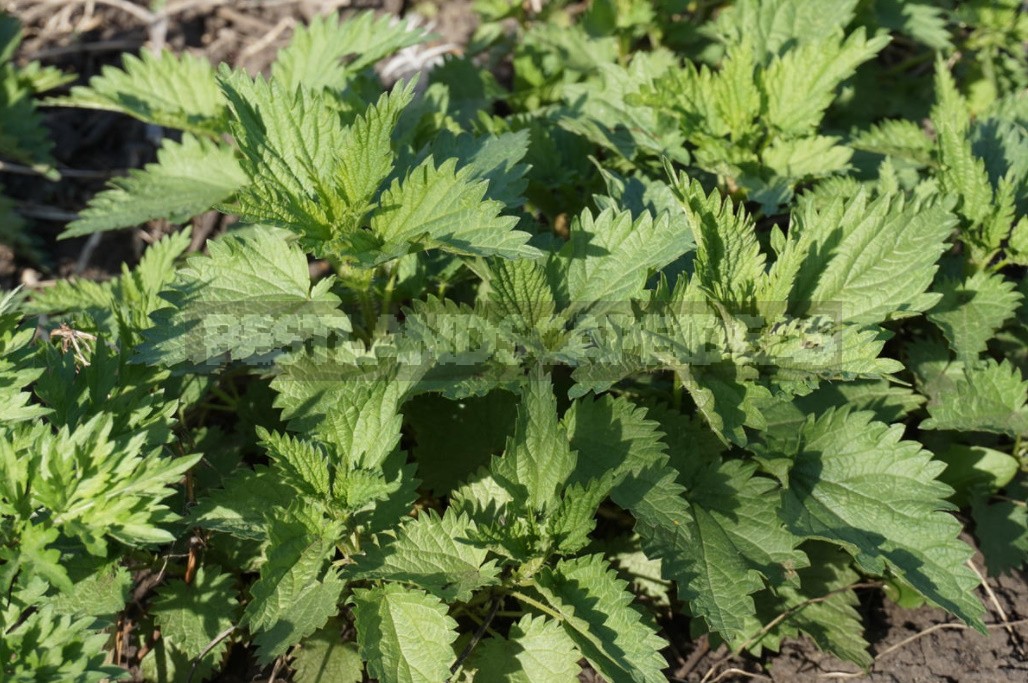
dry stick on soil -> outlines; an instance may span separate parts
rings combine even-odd
[[[284,17],[274,26],[259,39],[240,52],[238,62],[242,63],[254,55],[258,54],[264,49],[272,44],[288,29],[295,26],[295,20],[291,17]]]
[[[268,683],[275,683],[276,677],[284,662],[285,657],[279,656],[276,660],[268,680]]]
[[[961,623],[941,623],[926,628],[885,649],[874,658],[875,663],[886,656],[923,637],[940,630],[967,630],[971,627]],[[984,625],[990,630],[1004,629],[1028,625],[1028,618],[1002,623],[992,623]],[[852,678],[867,675],[863,672],[832,671],[820,674],[819,678]]]
[[[774,681],[771,677],[762,674],[751,672],[736,668],[730,668],[723,671],[708,683],[716,683],[731,675],[738,675],[757,680],[768,681]]]
[[[908,644],[917,640],[924,636],[936,631],[949,629],[958,630],[966,630],[971,627],[961,623],[940,623],[927,628],[885,649],[875,657],[876,661]],[[996,623],[986,624],[986,628],[991,630],[1012,628],[1014,627],[1028,624],[1028,618],[1002,623]]]
[[[147,23],[154,21],[155,15],[144,7],[132,3],[125,0],[71,0],[72,3],[81,4],[87,4],[91,2],[115,8],[132,15],[141,21]],[[47,4],[54,5],[68,4],[69,0],[50,0]]]
[[[258,18],[252,17],[228,6],[218,8],[215,13],[218,17],[222,18],[251,32],[263,34],[273,28],[272,24]]]
[[[970,558],[966,563],[979,579],[984,590],[989,598],[1008,634],[1010,643],[1019,657],[1024,658],[1024,650],[1021,644],[1019,636],[1010,625],[1010,621],[1005,611],[1001,605],[995,593],[985,577],[979,570]]]
[[[710,650],[709,635],[703,634],[697,641],[694,648],[682,665],[676,672],[676,677],[684,679],[688,674],[692,672],[703,658]]]
[[[176,14],[195,9],[208,9],[238,2],[238,0],[183,0],[173,4],[170,3],[162,12],[166,16],[170,17]],[[295,4],[303,1],[301,0],[255,0],[247,4],[251,7],[280,7]]]

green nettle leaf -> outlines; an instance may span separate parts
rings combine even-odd
[[[408,23],[387,14],[377,16],[374,12],[366,11],[341,22],[337,13],[322,17],[314,17],[308,25],[299,27],[294,34],[289,45],[280,51],[272,67],[272,78],[291,92],[301,87],[342,91],[355,74],[392,53],[424,41],[427,37],[426,33]],[[342,60],[351,57],[349,61]]]
[[[959,359],[972,363],[985,348],[988,341],[1017,310],[1021,297],[1014,284],[1001,276],[978,272],[961,282],[949,279],[944,280],[939,287],[942,297],[938,304],[928,314],[929,319],[937,325],[944,334]]]
[[[928,599],[952,612],[977,629],[982,630],[983,607],[972,591],[979,581],[965,564],[973,551],[957,538],[961,524],[947,511],[952,508],[945,500],[952,490],[935,479],[945,466],[914,441],[902,441],[903,427],[875,422],[871,413],[851,413],[846,409],[829,411],[819,418],[811,418],[792,437],[768,444],[762,460],[785,486],[781,516],[792,533],[837,544],[853,556],[862,570],[879,576],[894,571]]]
[[[878,421],[889,423],[898,422],[925,403],[925,398],[910,388],[892,384],[886,380],[838,383],[825,383],[806,396],[797,397],[788,403],[781,403],[772,408],[774,416],[768,415],[769,407],[764,407],[770,431],[795,429],[805,421],[808,415],[820,415],[832,408],[841,408],[848,405],[854,410],[873,412]]]
[[[666,156],[677,161],[688,161],[688,152],[683,148],[681,133],[673,121],[646,107],[637,106],[630,96],[642,86],[650,86],[658,76],[674,66],[672,55],[664,50],[650,53],[636,52],[627,67],[612,63],[613,59],[604,59],[595,65],[596,75],[590,82],[566,84],[563,88],[565,106],[558,121],[560,126],[581,136],[627,159],[640,161],[647,156]],[[556,36],[563,46],[568,46],[573,39],[568,31],[554,27]]]
[[[4,156],[29,165],[52,181],[58,179],[59,175],[53,168],[53,141],[37,109],[34,95],[59,86],[74,79],[74,75],[66,75],[54,67],[41,67],[38,61],[16,66],[12,60],[21,42],[22,34],[20,25],[16,19],[6,14],[0,17],[0,153]]]
[[[668,467],[650,467],[629,479],[611,495],[617,503],[632,512],[643,548],[648,556],[662,559],[664,577],[678,581],[680,596],[689,601],[693,613],[703,618],[711,629],[736,646],[742,643],[757,623],[751,594],[764,588],[763,577],[781,583],[793,570],[806,564],[805,556],[794,548],[798,540],[786,531],[776,515],[779,505],[779,492],[771,481],[754,475],[754,467],[730,461],[722,464],[714,463],[697,473],[689,492],[675,481],[676,473]]]
[[[189,657],[172,643],[161,638],[156,640],[151,650],[140,664],[140,673],[143,680],[159,683],[176,683],[187,680],[191,674],[195,679],[209,680],[217,675],[222,667],[222,658],[213,656],[213,651],[199,659]]]
[[[720,12],[713,26],[726,42],[737,43],[747,40],[752,43],[757,54],[763,57],[778,54],[796,42],[805,43],[819,41],[825,33],[843,28],[853,20],[858,0],[839,0],[831,2],[796,2],[792,0],[741,0]]]
[[[748,441],[744,427],[765,428],[764,418],[758,406],[772,395],[767,388],[755,383],[758,376],[754,369],[725,362],[712,365],[700,365],[683,368],[676,373],[682,383],[689,391],[699,411],[706,419],[710,427],[726,444],[731,442],[744,447]]]
[[[774,174],[782,178],[800,180],[807,178],[817,178],[827,176],[845,169],[848,165],[853,151],[839,144],[840,139],[832,136],[814,136],[793,140],[776,139],[762,152],[762,161]]]
[[[658,559],[650,559],[641,548],[639,536],[633,536],[628,538],[624,537],[600,545],[610,559],[612,564],[630,584],[633,591],[655,606],[663,608],[670,607],[671,603],[670,593],[673,583],[664,577],[663,562]]]
[[[400,527],[393,540],[384,537],[379,545],[367,549],[363,555],[355,558],[356,563],[346,569],[346,577],[357,579],[385,579],[413,584],[447,601],[468,601],[474,590],[497,582],[498,570],[494,561],[486,562],[487,550],[470,544],[470,536],[475,530],[475,524],[468,517],[448,511],[441,518],[430,511]]]
[[[765,275],[765,258],[757,241],[754,224],[741,205],[737,209],[730,199],[722,199],[718,191],[707,194],[698,181],[689,179],[682,175],[676,189],[680,202],[690,221],[697,244],[695,272],[701,286],[716,301],[737,305],[750,304]]]
[[[565,490],[560,504],[549,518],[547,525],[547,534],[555,543],[556,551],[566,554],[578,552],[590,542],[589,534],[594,530],[596,524],[595,515],[597,510],[610,493],[618,477],[617,473],[611,472],[585,485],[571,485]]]
[[[399,84],[391,92],[381,95],[377,102],[358,115],[352,124],[344,131],[340,148],[331,153],[343,152],[335,169],[336,188],[344,202],[342,214],[343,222],[333,228],[334,234],[352,232],[361,228],[367,213],[371,208],[379,187],[393,169],[394,157],[392,146],[392,136],[402,111],[412,100],[414,83]]]
[[[165,218],[172,222],[180,223],[225,201],[244,185],[246,179],[231,148],[186,133],[179,144],[167,139],[158,153],[157,162],[146,166],[143,170],[132,170],[126,178],[112,180],[109,188],[94,197],[76,220],[71,222],[61,237],[66,238],[134,226],[158,218]]]
[[[950,500],[962,507],[983,494],[990,494],[1004,487],[1012,481],[1019,471],[1019,461],[1007,453],[982,446],[969,446],[957,443],[950,443],[943,446],[939,445],[926,434],[926,439],[933,447],[936,458],[945,463],[947,467],[938,478],[955,490]]]
[[[967,134],[970,123],[970,113],[949,72],[941,60],[936,65],[935,85],[937,102],[932,111],[932,120],[937,133],[937,152],[942,167],[939,177],[942,187],[959,198],[957,210],[973,227],[985,221],[993,208],[993,190],[983,161],[975,157]],[[998,247],[998,238],[995,244],[982,244],[987,248]]]
[[[942,429],[991,432],[1016,436],[1028,433],[1028,383],[1023,378],[1019,369],[1007,360],[1000,363],[990,359],[981,365],[964,368],[963,377],[955,378],[951,390],[939,392],[927,405],[929,416],[921,425],[921,429]]]
[[[668,214],[662,213],[655,219],[646,211],[636,219],[627,211],[604,210],[595,219],[587,209],[571,225],[569,239],[557,256],[566,284],[566,303],[583,310],[598,304],[624,304],[641,294],[650,273],[665,266],[692,249],[693,239],[689,231],[674,227]]]
[[[201,500],[189,513],[190,522],[208,530],[226,533],[237,538],[259,541],[266,540],[268,536],[265,514],[269,508],[287,507],[295,495],[293,490],[281,481],[277,473],[261,466],[254,470],[240,468],[232,472],[224,488],[213,492]]]
[[[436,597],[419,590],[406,588],[397,584],[387,584],[381,588],[354,589],[352,599],[354,617],[361,656],[367,661],[369,674],[378,680],[399,683],[438,683],[449,678],[451,664],[456,657],[451,645],[457,639],[456,622],[448,616],[446,606]]]
[[[559,488],[564,484],[575,467],[577,456],[570,448],[564,427],[558,423],[557,406],[550,379],[537,376],[528,379],[525,383],[514,433],[509,439],[503,457],[493,460],[492,467],[493,476],[505,488],[530,508],[539,511],[551,510],[557,502]]]
[[[328,104],[327,95],[303,88],[291,92],[276,82],[254,81],[225,70],[221,81],[231,104],[233,132],[243,154],[242,168],[251,181],[229,208],[254,221],[285,227],[300,236],[303,243],[316,252],[338,257],[367,248],[357,234],[373,204],[374,195],[393,167],[392,133],[401,112],[413,96],[413,83],[399,84],[358,116],[350,127],[343,126],[338,114]]]
[[[186,53],[177,55],[165,49],[159,55],[144,50],[139,56],[125,55],[121,69],[110,66],[102,68],[100,75],[92,78],[87,86],[75,86],[68,97],[52,98],[46,103],[54,105],[101,109],[124,113],[148,123],[184,130],[201,135],[216,135],[226,131],[226,108],[224,98],[219,90],[214,71],[206,59]]]
[[[836,89],[842,81],[850,77],[859,65],[872,58],[888,44],[889,38],[885,35],[867,38],[864,28],[859,28],[842,41],[841,31],[823,39],[804,43],[771,61],[765,73],[762,84],[767,97],[767,124],[787,134],[799,135],[812,133],[820,123],[824,111],[832,102]]]
[[[664,643],[631,604],[632,595],[625,590],[627,583],[618,579],[601,554],[559,561],[554,568],[544,567],[533,579],[533,586],[553,610],[562,617],[561,625],[572,642],[600,675],[613,683],[628,681],[639,683],[661,683],[667,679],[662,672],[668,663],[660,653]]]
[[[850,143],[853,148],[892,157],[909,160],[921,164],[929,163],[933,148],[932,141],[926,133],[923,126],[914,121],[902,119],[891,119],[874,124],[868,129],[857,133]]]
[[[123,265],[121,275],[104,282],[79,279],[58,281],[52,286],[35,293],[25,307],[28,314],[51,314],[71,313],[87,315],[95,325],[95,329],[85,326],[83,321],[76,323],[83,329],[95,330],[113,337],[135,336],[151,326],[150,315],[167,303],[158,296],[175,279],[175,263],[190,245],[192,231],[185,229],[165,236],[146,250],[135,270]]]
[[[456,159],[445,160],[438,164],[429,156],[424,162],[410,171],[402,180],[397,179],[381,194],[380,207],[370,221],[371,233],[380,254],[374,261],[388,260],[412,251],[435,248],[457,254],[476,256],[497,256],[510,259],[539,257],[541,252],[527,244],[530,234],[513,228],[519,223],[517,217],[500,215],[505,207],[498,201],[485,199],[488,181],[473,179],[474,170],[468,166],[458,169]]]
[[[173,581],[160,589],[152,609],[157,624],[160,628],[162,637],[167,639],[190,658],[198,657],[211,642],[226,629],[233,625],[232,617],[237,603],[233,577],[229,574],[223,574],[215,566],[199,568],[192,583],[187,585],[184,581]],[[217,657],[227,646],[227,641],[222,641],[214,649]]]
[[[866,192],[862,191],[849,200],[837,199],[823,208],[807,202],[798,217],[798,230],[790,230],[788,251],[779,260],[798,266],[790,298],[799,312],[811,308],[836,315],[844,322],[871,324],[911,315],[929,309],[938,302],[940,295],[926,292],[937,268],[936,262],[947,246],[946,241],[956,223],[955,218],[940,205],[921,207],[888,194],[870,202]]]
[[[880,327],[849,324],[837,325],[829,315],[796,318],[773,325],[762,332],[758,346],[767,362],[774,365],[771,373],[775,382],[784,388],[797,385],[814,386],[819,378],[852,380],[859,378],[880,378],[902,370],[904,366],[899,361],[879,355],[891,334]],[[746,425],[760,426],[751,419]]]
[[[927,46],[940,51],[952,48],[952,36],[948,27],[949,15],[945,9],[928,3],[912,2],[902,2],[898,0],[890,0],[883,4],[881,11],[884,16],[882,22],[886,27],[898,29]]]
[[[486,197],[500,202],[510,209],[515,209],[525,203],[523,195],[528,182],[525,176],[530,167],[522,161],[528,152],[530,144],[529,129],[513,132],[508,132],[497,135],[476,136],[465,133],[457,135],[445,130],[441,131],[422,152],[426,157],[430,154],[437,159],[458,158],[458,167],[468,166],[471,170],[471,179],[477,180],[482,179],[488,180],[489,184]]]
[[[315,498],[330,498],[332,489],[332,477],[329,466],[329,455],[319,445],[306,440],[291,437],[268,431],[262,427],[257,427],[257,436],[268,451],[282,480],[298,490],[301,494]]]
[[[329,290],[333,282],[331,277],[312,285],[306,255],[298,246],[271,229],[257,229],[244,236],[230,235],[208,243],[208,255],[194,255],[178,273],[170,288],[161,295],[173,305],[154,314],[155,326],[143,334],[146,341],[138,351],[138,361],[150,364],[174,365],[185,362],[194,367],[210,369],[227,360],[251,360],[265,363],[283,350],[313,338],[323,338],[332,333],[343,333],[350,329],[349,318],[336,308],[340,299]]]
[[[577,662],[582,656],[574,642],[565,632],[559,623],[549,619],[527,615],[512,625],[507,638],[493,637],[484,640],[478,645],[464,668],[474,674],[475,680],[503,683],[575,683],[581,670]]]
[[[1011,230],[1008,246],[1008,252],[1012,262],[1023,266],[1028,265],[1028,217],[1022,216]]]
[[[627,474],[637,472],[653,464],[666,461],[666,448],[659,423],[647,417],[647,411],[627,399],[606,395],[598,399],[583,398],[575,401],[565,415],[563,420],[572,449],[579,453],[575,468],[569,479],[569,483],[583,485],[599,479],[609,472],[622,478]]]
[[[53,602],[54,607],[60,614],[83,615],[95,616],[100,619],[107,620],[123,610],[133,584],[132,576],[125,568],[114,564],[106,564],[98,568],[86,578],[77,581],[70,592],[58,596]],[[25,534],[22,534],[22,543],[25,543]],[[58,583],[50,579],[51,583]]]
[[[504,324],[513,326],[521,333],[530,335],[537,331],[543,335],[548,329],[558,327],[554,317],[556,313],[554,294],[549,285],[544,268],[536,262],[528,260],[504,260],[497,265],[490,281],[490,300],[494,307],[493,316]]]
[[[255,222],[265,222],[292,230],[313,242],[326,241],[331,235],[331,226],[342,203],[332,191],[339,159],[336,150],[342,149],[343,126],[338,114],[326,105],[325,96],[307,89],[287,90],[277,82],[267,82],[261,76],[254,80],[225,68],[221,75],[221,85],[230,104],[233,134],[243,156],[242,167],[251,182],[237,198],[237,212]]]
[[[337,526],[285,515],[280,507],[270,522],[268,557],[260,572],[260,578],[251,589],[252,600],[245,609],[242,620],[255,635],[254,640],[258,647],[260,660],[267,662],[282,654],[291,646],[325,625],[326,621],[338,613],[338,604],[344,583],[332,568],[325,569],[329,553],[334,547]]]
[[[659,423],[646,419],[646,413],[625,400],[605,398],[597,401],[576,401],[566,418],[572,445],[580,454],[576,479],[600,476],[604,471],[617,470],[628,476],[612,490],[611,499],[634,515],[642,546],[649,557],[662,559],[664,577],[678,581],[680,597],[689,601],[692,611],[733,644],[740,644],[755,623],[755,607],[750,595],[764,587],[763,577],[780,582],[791,572],[807,563],[803,553],[796,550],[797,540],[787,533],[777,517],[779,491],[770,479],[754,476],[755,467],[734,461],[721,462],[716,453],[689,459],[695,469],[679,473],[669,467]],[[671,430],[682,421],[669,412],[661,418]],[[689,491],[675,480],[682,476]]]
[[[336,620],[330,620],[328,625],[302,641],[299,647],[293,651],[293,656],[290,665],[293,670],[293,679],[299,683],[359,683],[363,680],[364,666],[355,643],[342,641],[341,626]]]
[[[275,405],[280,408],[291,429],[299,433],[309,433],[332,445],[354,466],[373,468],[382,464],[399,442],[402,419],[398,411],[416,381],[395,375],[395,370],[379,375],[363,375],[353,367],[331,357],[311,353],[280,361],[281,372],[271,384],[278,393]]]

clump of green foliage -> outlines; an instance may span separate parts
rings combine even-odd
[[[1025,31],[1016,4],[962,3],[958,12],[930,3],[594,1],[578,19],[552,1],[539,22],[520,3],[488,1],[469,53],[383,91],[372,64],[428,37],[369,14],[318,19],[298,31],[266,76],[253,76],[170,52],[132,57],[50,104],[111,109],[172,130],[153,163],[111,183],[65,231],[69,238],[165,218],[180,224],[211,208],[240,217],[239,225],[187,257],[188,227],[153,244],[136,267],[107,282],[65,281],[38,292],[7,294],[0,306],[0,589],[0,664],[8,681],[100,680],[133,663],[146,681],[188,681],[213,676],[234,656],[288,667],[295,681],[575,681],[584,662],[611,683],[666,681],[661,623],[685,613],[694,633],[754,654],[803,633],[840,658],[871,665],[854,588],[872,578],[904,602],[930,601],[984,631],[975,573],[955,510],[967,509],[991,574],[1012,570],[1028,558],[1024,435],[1028,432],[1025,283],[1028,249],[1025,67],[1007,30]],[[858,112],[862,90],[877,83],[934,101],[925,121],[904,116],[907,105]],[[25,317],[48,314],[50,343],[35,342]],[[486,66],[508,58],[514,72],[503,86]],[[136,628],[113,628],[123,614]]]

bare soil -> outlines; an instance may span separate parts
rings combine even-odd
[[[710,683],[717,681],[766,681],[800,683],[844,681],[886,683],[1024,683],[1028,678],[1028,575],[1022,572],[988,580],[991,591],[979,591],[988,609],[988,637],[971,631],[937,608],[902,609],[873,589],[862,593],[866,633],[876,660],[869,673],[822,653],[807,640],[788,641],[779,653],[769,653],[761,659],[726,656],[723,651],[707,649],[705,640],[689,641],[686,618],[662,624],[673,646],[669,651],[669,680]],[[400,0],[195,0],[157,32],[134,14],[106,3],[75,0],[0,0],[0,10],[12,13],[24,23],[25,38],[18,59],[38,59],[79,75],[82,84],[106,65],[120,63],[122,52],[136,52],[155,41],[172,49],[189,51],[256,72],[264,70],[292,34],[293,27],[317,14],[337,9],[347,12],[370,8],[401,14],[417,3]],[[58,166],[68,171],[58,184],[34,176],[0,172],[0,180],[30,223],[47,257],[44,262],[27,262],[0,246],[0,283],[4,288],[72,275],[101,279],[117,274],[123,263],[135,263],[146,244],[172,227],[157,221],[139,230],[108,233],[95,240],[55,240],[65,224],[109,178],[153,160],[155,147],[144,126],[120,115],[79,110],[47,109],[46,122],[53,132]],[[428,19],[442,42],[465,43],[477,25],[469,0],[441,0]],[[245,652],[235,652],[219,681],[244,681],[257,674]],[[220,218],[210,215],[196,219],[194,249],[225,226]],[[599,681],[593,672],[584,672],[581,681]],[[123,0],[144,10],[148,2]]]

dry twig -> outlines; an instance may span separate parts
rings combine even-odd
[[[967,562],[968,567],[973,571],[980,581],[983,588],[987,595],[1008,635],[1011,645],[1020,658],[1024,659],[1024,651],[1018,635],[1010,624],[1009,619],[987,579],[979,570],[970,558]]]

